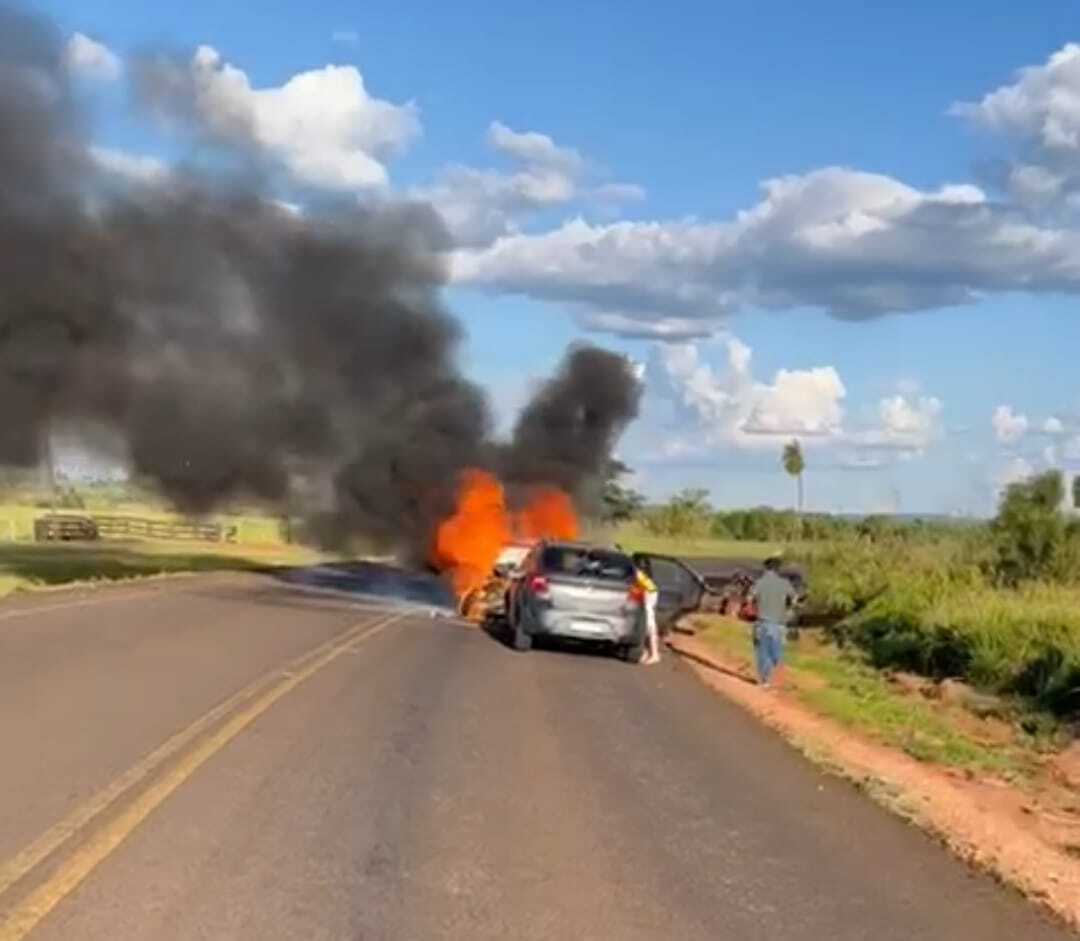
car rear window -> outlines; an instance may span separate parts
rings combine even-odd
[[[569,546],[549,546],[544,549],[541,562],[543,570],[548,573],[590,577],[614,581],[627,582],[632,579],[634,571],[633,563],[626,555],[611,551]]]

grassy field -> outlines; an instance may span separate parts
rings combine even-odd
[[[87,583],[192,572],[252,570],[268,566],[309,564],[325,557],[314,550],[282,542],[281,519],[257,514],[217,514],[207,520],[237,530],[234,543],[200,543],[188,541],[104,541],[86,544],[34,544],[34,520],[50,510],[29,503],[0,503],[0,596],[16,591],[38,589],[74,583]],[[57,510],[77,514],[123,516],[166,521],[180,521],[182,517],[156,504],[127,502],[121,505],[90,501],[85,509]]]
[[[1065,716],[1080,713],[1080,586],[1033,582],[1017,588],[998,587],[988,579],[980,565],[980,546],[960,540],[935,544],[905,543],[821,545],[803,553],[810,573],[810,608],[836,622],[830,634],[841,644],[851,644],[866,652],[874,666],[913,671],[932,678],[958,677],[994,694],[1019,696],[1042,708]]]
[[[807,612],[816,622],[830,624],[827,635],[836,645],[858,649],[872,668],[905,670],[936,679],[957,677],[988,693],[1020,699],[1037,708],[1068,718],[1080,715],[1080,584],[1029,583],[1016,589],[996,585],[987,573],[985,533],[959,529],[954,536],[872,539],[854,537],[792,544],[707,539],[677,539],[650,535],[643,527],[627,526],[616,537],[625,547],[682,556],[763,557],[774,552],[803,563],[808,573],[809,600]]]
[[[311,564],[324,558],[312,550],[289,545],[261,546],[151,542],[109,543],[102,544],[0,545],[0,596],[16,591],[32,590],[77,583],[91,583],[195,572],[252,571],[274,566]]]
[[[707,557],[764,559],[770,555],[784,552],[786,547],[780,543],[728,540],[705,536],[698,538],[678,538],[653,534],[637,523],[630,523],[618,528],[609,537],[611,541],[617,542],[628,550],[687,557]]]
[[[281,542],[281,522],[279,518],[252,513],[248,514],[218,514],[207,517],[206,521],[220,524],[224,528],[236,527],[236,542],[255,545],[269,545]],[[17,503],[0,503],[0,543],[34,541],[33,526],[35,519],[50,512],[49,508]],[[57,512],[93,515],[97,514],[110,516],[140,518],[171,522],[185,519],[176,513],[152,504],[95,505],[91,502],[85,509],[58,509]]]
[[[815,711],[877,741],[900,749],[919,760],[1007,778],[1023,778],[1038,771],[1040,754],[1053,744],[1053,727],[1025,721],[1027,717],[1018,715],[980,720],[964,707],[928,699],[897,686],[856,652],[841,650],[814,632],[804,631],[796,642],[787,645],[787,683],[799,700]],[[747,625],[716,617],[699,617],[700,637],[718,653],[723,662],[736,665],[748,676],[753,676],[753,650]],[[1038,734],[1024,732],[1025,723]]]

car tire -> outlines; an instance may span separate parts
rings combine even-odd
[[[619,655],[621,659],[630,664],[637,664],[641,661],[645,651],[645,646],[643,642],[622,645],[619,651]]]
[[[524,631],[519,621],[517,621],[512,628],[512,643],[513,649],[519,652],[526,652],[530,650],[532,646],[532,637]]]

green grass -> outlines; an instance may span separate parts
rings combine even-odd
[[[15,504],[0,504],[0,542],[32,541],[34,537],[34,519],[49,511],[31,506]]]
[[[276,566],[310,564],[324,558],[311,550],[296,546],[258,547],[210,544],[133,542],[129,543],[38,545],[0,545],[0,596],[16,591],[32,590],[78,583],[91,583],[184,573],[239,571],[253,571]]]
[[[757,542],[715,538],[707,536],[695,537],[673,537],[651,534],[639,523],[629,523],[618,528],[610,538],[628,550],[687,557],[713,557],[751,559],[763,559],[773,554],[784,553],[786,547],[780,543]]]
[[[1016,590],[974,586],[944,589],[915,578],[905,581],[900,580],[839,626],[837,636],[864,649],[878,667],[895,666],[935,677],[957,676],[991,692],[1028,697],[1035,705],[1064,715],[1080,712],[1080,588],[1035,584]]]
[[[880,673],[854,653],[841,651],[804,631],[798,642],[789,644],[786,659],[790,681],[798,698],[812,710],[873,739],[902,750],[918,760],[1007,777],[1023,775],[1033,766],[1035,748],[1021,740],[1006,745],[998,741],[980,741],[968,728],[975,720],[947,706],[899,691]],[[701,619],[709,625],[700,636],[727,661],[740,664],[748,673],[752,671],[753,650],[747,625],[718,618]]]
[[[34,520],[51,511],[46,507],[33,505],[41,499],[25,496],[20,502],[0,502],[0,597],[15,591],[39,589],[76,583],[87,583],[193,572],[246,571],[272,566],[310,564],[329,557],[309,548],[284,543],[280,518],[254,512],[236,512],[211,515],[205,519],[236,530],[234,541],[216,543],[187,541],[129,540],[103,540],[91,543],[41,544],[34,543]],[[185,518],[158,502],[100,499],[92,491],[85,495],[86,509],[57,509],[65,513],[135,517],[176,522]]]
[[[209,522],[217,523],[225,528],[236,527],[236,543],[256,545],[270,545],[282,542],[281,518],[254,513],[239,514],[215,514],[204,518]],[[33,541],[34,536],[33,525],[35,519],[50,512],[48,508],[16,503],[0,503],[0,543]],[[141,518],[171,522],[185,520],[182,516],[160,505],[128,503],[121,505],[95,505],[91,500],[86,509],[58,509],[57,512],[90,515],[100,515]]]
[[[985,544],[960,531],[955,538],[924,541],[850,539],[800,547],[797,554],[809,572],[809,614],[815,621],[832,623],[831,636],[842,645],[849,644],[865,652],[874,666],[916,672],[935,679],[958,677],[989,693],[1020,697],[1037,708],[1060,715],[1080,715],[1080,586],[1034,583],[1012,589],[993,584],[987,573]]]

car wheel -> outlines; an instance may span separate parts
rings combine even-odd
[[[619,653],[621,659],[630,664],[639,664],[644,654],[645,648],[644,643],[638,642],[624,645],[620,648]]]

